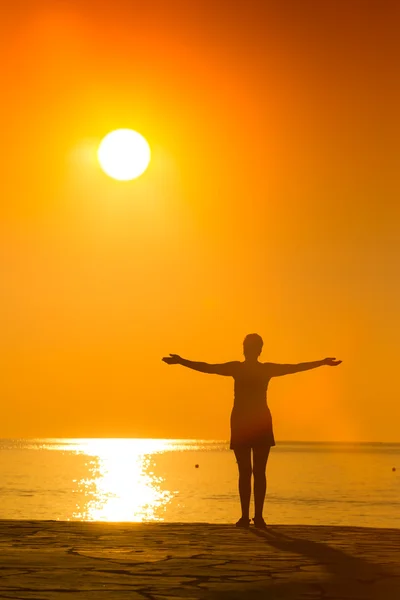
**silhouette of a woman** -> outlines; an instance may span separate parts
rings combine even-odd
[[[230,448],[235,452],[239,473],[239,491],[242,515],[236,525],[240,527],[250,527],[249,510],[251,492],[251,475],[254,475],[254,524],[258,529],[267,527],[263,518],[263,509],[266,491],[266,468],[270,450],[275,444],[271,414],[266,399],[268,385],[271,378],[313,369],[324,365],[337,366],[342,362],[331,357],[319,361],[291,364],[262,363],[258,361],[263,345],[263,340],[257,333],[246,335],[243,344],[244,362],[236,361],[219,364],[210,364],[203,362],[194,362],[173,354],[161,359],[168,364],[178,364],[205,373],[234,377],[234,403],[231,415],[231,435]],[[250,457],[253,450],[253,465]]]

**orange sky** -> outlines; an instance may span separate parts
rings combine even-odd
[[[399,180],[400,88],[398,80],[400,5],[387,1],[278,1],[216,2],[209,0],[151,2],[74,0],[67,2],[16,0],[2,8],[0,47],[2,65],[1,132],[0,284],[1,288],[1,437],[46,436],[132,436],[228,438],[232,390],[231,381],[164,365],[160,357],[172,351],[194,360],[218,362],[240,358],[243,335],[257,330],[265,339],[264,360],[294,363],[338,355],[344,362],[338,370],[325,368],[272,381],[269,398],[277,439],[400,441],[400,384],[396,376],[400,333],[400,221]],[[151,166],[139,180],[121,184],[104,176],[93,158],[97,144],[109,130],[129,126],[144,134],[154,151]]]

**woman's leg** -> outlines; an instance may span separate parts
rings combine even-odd
[[[239,448],[234,450],[239,472],[239,493],[243,520],[249,520],[249,510],[251,491],[251,477],[252,473],[251,460],[251,448]]]
[[[253,464],[254,486],[255,519],[262,519],[264,502],[266,493],[266,470],[267,462],[270,450],[270,446],[253,447]]]

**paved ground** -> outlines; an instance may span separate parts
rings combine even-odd
[[[0,598],[47,600],[54,598],[88,600],[170,600],[174,598],[195,599],[246,600],[256,599],[361,600],[365,599],[400,600],[400,530],[310,526],[273,526],[266,532],[239,530],[230,525],[184,524],[120,524],[32,521],[0,521]]]

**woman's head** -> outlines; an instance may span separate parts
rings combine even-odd
[[[261,353],[263,346],[263,341],[260,335],[256,333],[251,333],[253,334],[248,334],[245,338],[243,342],[243,352],[246,359],[257,359]]]

